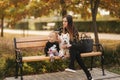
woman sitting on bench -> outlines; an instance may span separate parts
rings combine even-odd
[[[66,15],[68,16],[63,17],[63,28],[61,30],[63,31],[59,31],[65,33],[69,33],[70,37],[70,44],[73,46],[69,47],[70,58],[70,62],[69,65],[67,69],[65,69],[65,71],[76,72],[75,69],[74,65],[74,61],[77,60],[77,61],[80,66],[84,71],[86,75],[88,80],[93,80],[91,75],[87,68],[83,62],[80,55],[81,51],[80,50],[75,44],[78,40],[79,36],[77,29],[75,28],[73,24],[73,20],[71,15]],[[69,48],[67,46],[63,46],[63,48]]]

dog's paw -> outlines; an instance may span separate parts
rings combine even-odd
[[[67,45],[68,48],[72,46],[70,43],[69,45]]]
[[[59,57],[65,56],[63,54],[59,54]]]

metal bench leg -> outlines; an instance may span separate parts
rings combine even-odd
[[[16,60],[16,64],[15,73],[15,78],[18,78],[18,72],[19,68],[18,63]]]
[[[23,80],[23,73],[22,75],[23,71],[22,66],[22,61],[20,64],[20,72],[21,80]]]
[[[95,58],[91,57],[91,65],[90,70],[92,70],[93,64],[93,59]]]
[[[22,69],[23,66],[22,57],[23,56],[19,55],[20,62],[19,66],[20,64],[20,72],[21,80],[23,80],[23,67]]]
[[[103,64],[104,66],[104,57],[105,56],[101,55],[101,65],[103,76],[105,75],[104,69]]]

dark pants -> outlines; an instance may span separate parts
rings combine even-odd
[[[92,78],[90,73],[87,68],[83,62],[83,61],[80,55],[81,52],[79,51],[81,50],[77,49],[79,48],[73,45],[70,47],[70,59],[69,68],[71,69],[75,69],[74,65],[75,59],[81,68],[82,68],[86,75],[88,79],[88,80],[92,80],[90,79]]]

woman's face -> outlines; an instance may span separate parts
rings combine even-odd
[[[66,28],[68,26],[68,22],[66,17],[64,18],[63,19],[63,28]]]

